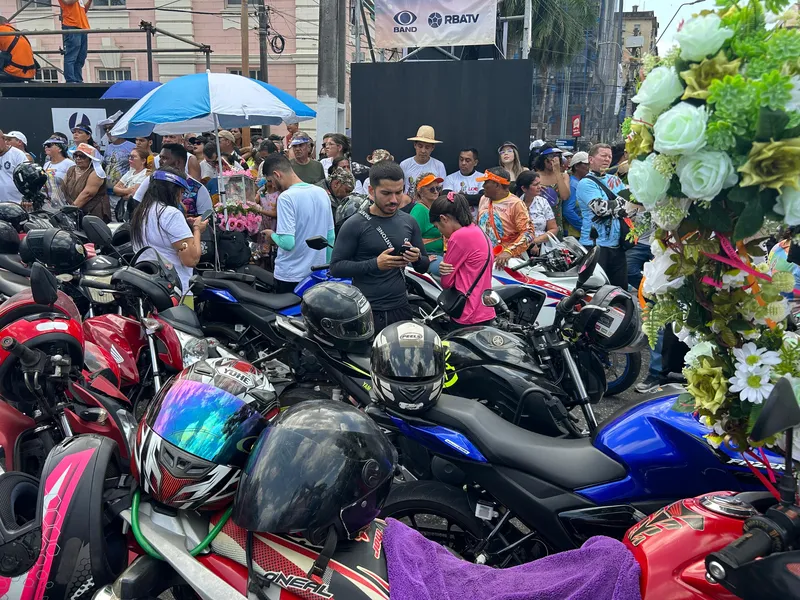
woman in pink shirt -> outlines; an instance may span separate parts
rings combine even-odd
[[[484,291],[492,287],[491,245],[483,231],[474,224],[466,198],[461,194],[450,192],[438,197],[431,205],[429,218],[446,240],[444,258],[440,265],[441,283],[444,288],[454,288],[466,294],[475,281],[481,277],[469,296],[462,316],[452,321],[461,326],[469,326],[489,324],[496,317],[494,308],[484,306],[481,299]]]

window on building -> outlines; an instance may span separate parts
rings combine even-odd
[[[249,77],[252,79],[256,79],[260,80],[261,76],[260,69],[249,69]],[[242,69],[230,68],[227,71],[229,74],[242,75]]]
[[[46,83],[58,83],[58,73],[57,69],[53,68],[41,68],[37,73],[34,80]]]
[[[33,0],[33,2],[27,7],[32,9],[41,8],[50,8],[51,4],[52,4],[51,0]],[[17,0],[17,7],[21,9],[28,4],[28,0]]]
[[[97,70],[97,83],[115,83],[121,81],[133,79],[132,78],[131,68],[107,69],[102,68]]]
[[[105,7],[126,6],[126,0],[93,0],[92,8],[101,7]]]
[[[234,7],[241,8],[242,0],[225,0],[226,7]],[[247,5],[257,5],[257,0],[247,0]]]

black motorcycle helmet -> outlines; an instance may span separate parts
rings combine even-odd
[[[18,254],[20,244],[19,235],[15,228],[10,224],[0,220],[0,254]]]
[[[419,413],[435,405],[442,391],[445,372],[445,362],[443,345],[437,333],[427,326],[411,321],[406,321],[390,325],[377,334],[372,346],[371,361],[371,373],[373,384],[373,391],[379,403],[383,404],[389,408],[408,413]]]
[[[373,420],[354,407],[340,402],[310,400],[299,404],[285,411],[274,424],[262,433],[244,469],[234,502],[233,521],[248,531],[279,533],[300,533],[313,544],[323,543],[333,530],[339,539],[353,539],[378,516],[389,492],[398,457],[395,448]]]
[[[29,265],[37,261],[41,262],[56,274],[71,273],[79,269],[86,259],[84,247],[79,237],[71,232],[58,229],[57,228],[31,230],[19,245],[19,255],[23,262]]]
[[[372,312],[369,302],[357,287],[337,282],[324,282],[313,287],[303,295],[301,309],[305,324],[314,336],[342,351],[366,351],[368,342],[372,339],[374,332]]]
[[[23,196],[27,200],[31,200],[41,193],[42,189],[47,184],[47,175],[42,167],[36,163],[26,162],[18,165],[13,172],[13,181],[17,189]]]
[[[640,343],[642,338],[641,317],[638,305],[629,293],[616,286],[606,285],[596,291],[591,300],[579,313],[575,326],[576,333],[585,333],[593,344],[607,351],[613,351],[631,347],[637,347]]]
[[[18,233],[24,232],[23,225],[28,218],[28,213],[19,204],[12,202],[0,202],[0,221],[4,221],[12,225]]]

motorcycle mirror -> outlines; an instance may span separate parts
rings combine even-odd
[[[330,247],[326,238],[322,236],[316,236],[306,240],[306,244],[312,249],[317,250],[322,250]]]
[[[590,251],[588,256],[581,266],[578,274],[577,287],[583,287],[593,274],[598,263],[599,257],[597,248],[595,245]]]
[[[800,406],[790,383],[785,377],[778,380],[769,396],[765,402],[750,435],[753,441],[758,442],[800,425]]]
[[[56,303],[58,291],[58,279],[42,264],[36,261],[31,268],[31,289],[34,301],[38,304],[50,306]]]
[[[496,291],[489,289],[483,292],[482,297],[482,304],[488,307],[492,307],[500,305],[503,301],[502,299]]]
[[[88,239],[98,247],[109,247],[113,245],[112,238],[113,240],[112,232],[106,223],[98,217],[93,215],[85,215],[82,221],[83,229]]]

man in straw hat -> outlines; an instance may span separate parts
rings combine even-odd
[[[404,173],[406,193],[413,199],[415,194],[417,181],[424,174],[431,173],[443,179],[447,177],[443,163],[431,156],[436,144],[443,143],[435,138],[435,129],[427,124],[419,127],[416,137],[407,138],[414,143],[415,155],[402,161],[400,165]]]

